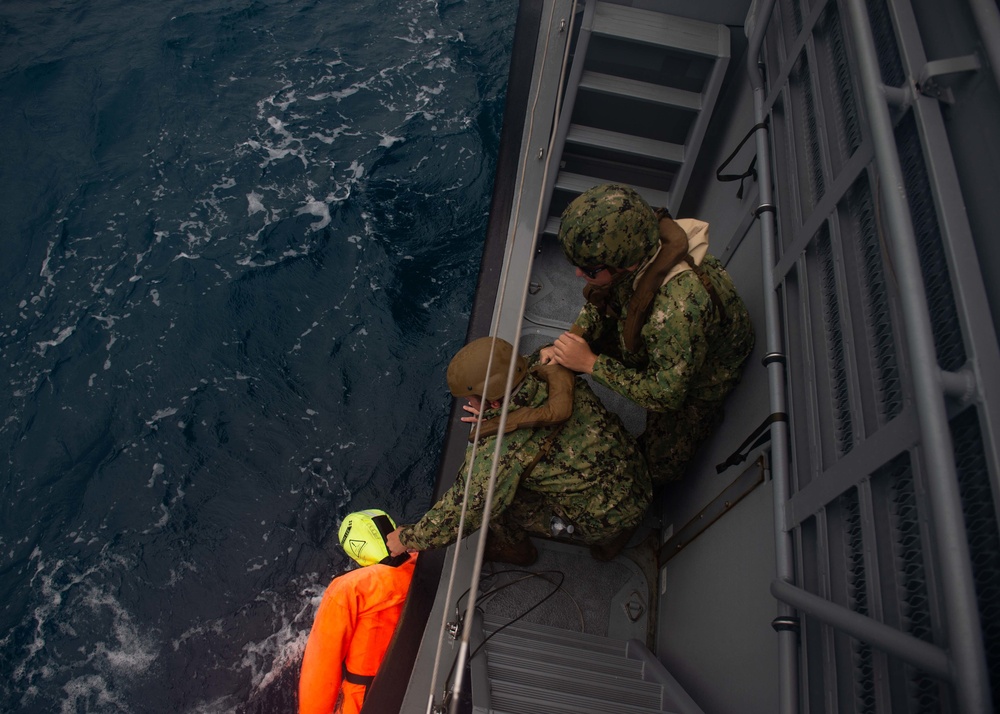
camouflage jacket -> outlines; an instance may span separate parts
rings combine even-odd
[[[633,524],[641,518],[651,500],[651,482],[643,457],[617,415],[605,408],[584,380],[576,379],[573,414],[561,427],[523,428],[506,435],[501,446],[492,513],[495,520],[515,501],[522,490],[531,491],[554,505],[553,513],[576,525],[581,535],[604,530],[614,531],[619,523]],[[454,485],[416,524],[403,526],[399,540],[408,548],[423,549],[444,546],[455,541],[473,445],[477,448],[471,471],[465,533],[471,533],[481,525],[488,483],[496,445],[496,436],[490,436],[469,447],[463,466]],[[547,396],[547,384],[530,371],[511,401],[511,408],[536,407],[544,403]],[[558,433],[549,452],[522,478],[525,471],[557,428]],[[499,410],[487,410],[483,418],[495,416]]]
[[[747,310],[728,274],[716,258],[707,254],[700,266],[714,287],[724,308],[725,316],[720,314],[697,274],[690,269],[669,280],[658,290],[648,317],[641,331],[641,341],[634,352],[628,351],[621,336],[635,282],[627,277],[613,286],[607,310],[602,313],[590,302],[584,306],[575,323],[598,357],[593,370],[595,380],[648,410],[661,412],[679,409],[686,401],[720,402],[738,381],[742,365],[754,345],[754,334]]]

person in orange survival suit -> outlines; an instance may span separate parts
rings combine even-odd
[[[338,695],[343,694],[342,703],[335,711],[345,714],[357,714],[388,647],[408,593],[417,556],[407,554],[391,557],[384,537],[395,529],[395,523],[384,511],[372,509],[350,514],[342,522],[339,532],[339,540],[346,553],[363,567],[348,572],[333,579],[324,594],[306,645],[299,682],[299,714],[332,714],[338,702]]]

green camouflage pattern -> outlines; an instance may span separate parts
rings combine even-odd
[[[567,258],[574,266],[591,267],[601,265],[625,269],[638,263],[655,252],[659,244],[658,222],[651,207],[633,188],[620,184],[603,184],[588,190],[572,201],[562,214],[558,239]]]
[[[573,415],[560,427],[522,428],[507,435],[501,447],[490,526],[491,533],[499,544],[515,544],[529,535],[551,537],[550,520],[556,515],[575,528],[573,539],[588,544],[601,544],[640,522],[651,500],[651,481],[639,448],[616,414],[606,409],[583,379],[576,379]],[[454,486],[415,524],[403,526],[399,539],[404,546],[420,550],[448,545],[456,539],[472,444]],[[471,533],[480,527],[496,441],[496,436],[479,439],[472,469],[465,533]],[[546,382],[530,372],[511,402],[511,408],[536,407],[544,403],[548,388]],[[525,477],[526,470],[555,429],[559,430],[551,449]],[[499,410],[487,410],[483,418],[496,416]]]
[[[588,302],[575,322],[598,356],[592,378],[648,410],[647,428],[640,440],[655,484],[680,478],[697,448],[721,421],[723,400],[738,382],[742,368],[754,345],[754,334],[748,313],[729,276],[715,257],[707,255],[701,267],[715,288],[727,316],[725,323],[696,273],[685,270],[659,289],[641,335],[642,339],[634,352],[625,349],[622,333],[634,282],[624,280],[614,286],[607,310],[603,312]]]

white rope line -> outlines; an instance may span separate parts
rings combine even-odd
[[[427,714],[431,714],[434,698],[434,687],[438,677],[442,658],[450,604],[455,590],[455,582],[458,568],[459,550],[465,534],[465,526],[472,472],[478,448],[484,409],[482,404],[474,427],[475,434],[465,476],[466,480],[458,528],[443,608],[431,678],[427,709]],[[496,457],[502,441],[509,406],[510,390],[517,355],[515,342],[511,367],[508,372],[505,395],[501,409],[501,420],[497,440],[497,450],[494,455],[494,467],[491,473],[483,519],[480,528],[480,534],[485,534],[488,527],[496,470]],[[474,602],[478,579],[482,566],[482,557],[486,540],[485,535],[481,535],[479,547],[473,572],[473,590],[470,596],[470,602]],[[542,60],[543,66],[547,60],[557,2],[553,2],[550,8]],[[515,202],[515,211],[513,227],[516,232],[521,200],[524,190],[524,172],[522,170],[518,187],[518,197]],[[541,90],[541,82],[539,81],[532,104],[527,135],[530,139],[534,124],[534,118]],[[462,665],[457,676],[456,693],[460,691],[460,685],[468,639],[463,632],[463,647],[460,651],[458,660]],[[507,277],[505,273],[500,286],[500,305],[506,290]],[[491,349],[486,369],[486,378],[491,373],[494,351]],[[521,165],[525,167],[531,144],[526,141],[524,159]],[[494,334],[496,330],[495,320],[490,329],[490,334]],[[567,55],[570,43],[567,38],[566,49]],[[573,1],[573,10],[575,14],[576,0]]]
[[[465,668],[465,660],[468,653],[479,582],[484,556],[498,470],[498,463],[503,443],[517,361],[524,311],[526,306],[532,265],[542,219],[541,215],[543,202],[538,201],[525,278],[523,284],[518,308],[516,329],[512,344],[512,358],[509,365],[495,446],[480,528],[480,535],[470,582],[468,603],[463,626],[462,639],[456,662],[452,710],[456,707],[461,694]],[[560,72],[556,103],[541,184],[542,193],[547,183],[557,132],[570,47],[578,0],[574,0],[571,8]],[[514,234],[517,229],[526,172],[521,170],[513,222]],[[541,81],[539,81],[532,106],[527,137],[531,139],[534,127],[534,120],[541,91]],[[554,2],[550,14],[542,64],[546,63],[555,10]],[[501,282],[498,300],[502,309],[510,271],[505,271]],[[531,149],[530,141],[526,140],[522,167],[526,166]],[[464,523],[470,478],[467,476],[466,493],[460,525]],[[477,419],[477,442],[482,418],[482,408]],[[455,573],[454,569],[450,577],[448,604]],[[475,445],[470,459],[469,477],[475,457]],[[490,334],[496,333],[499,309]],[[486,375],[490,375],[493,353],[492,349]],[[454,565],[457,561],[457,547]]]

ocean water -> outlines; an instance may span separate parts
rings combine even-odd
[[[0,712],[293,712],[298,664],[319,596],[346,561],[335,545],[338,520],[352,509],[381,506],[400,518],[417,517],[428,505],[450,403],[444,380],[446,362],[464,339],[486,227],[517,0],[222,0],[143,2],[116,0],[5,0],[0,6],[0,86],[3,157],[0,163],[0,373],[4,387],[0,434]]]

